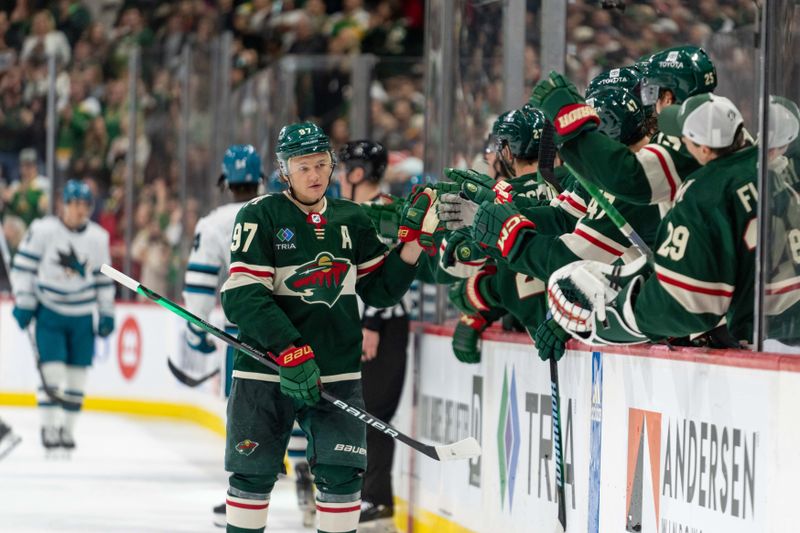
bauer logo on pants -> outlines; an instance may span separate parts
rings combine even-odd
[[[243,455],[248,456],[252,454],[259,445],[259,443],[246,439],[238,443],[235,448],[237,452]]]

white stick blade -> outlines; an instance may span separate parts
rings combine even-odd
[[[441,461],[468,459],[481,455],[481,447],[477,440],[473,437],[468,438],[448,445],[444,445],[434,446]]]
[[[140,284],[137,281],[124,274],[106,263],[101,266],[101,272],[113,280],[135,292]]]

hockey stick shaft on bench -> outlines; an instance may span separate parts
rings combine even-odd
[[[472,437],[448,445],[427,445],[412,438],[385,422],[378,419],[362,409],[353,406],[322,389],[320,397],[376,430],[381,432],[436,460],[449,460],[468,459],[480,455],[481,451],[477,440]],[[279,371],[279,366],[264,353],[208,323],[177,304],[147,288],[138,282],[108,265],[102,265],[101,272],[115,281],[145,297],[218,338],[274,371]]]

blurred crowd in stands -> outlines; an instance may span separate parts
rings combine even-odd
[[[72,177],[88,180],[97,196],[93,218],[111,233],[113,260],[118,267],[130,252],[135,276],[160,293],[177,296],[195,222],[221,198],[207,192],[213,188],[213,122],[208,110],[218,96],[209,84],[215,72],[213,39],[227,31],[232,35],[228,78],[232,92],[288,54],[315,55],[375,54],[381,59],[415,58],[400,68],[376,68],[369,101],[372,138],[391,150],[387,182],[402,182],[423,171],[425,97],[422,76],[425,0],[69,0],[0,0],[0,214],[9,244],[14,248],[33,219],[47,213],[50,202],[58,210],[59,192],[52,186]],[[652,0],[632,3],[624,13],[599,9],[595,0],[576,0],[567,6],[568,74],[580,85],[610,65],[630,64],[641,55],[677,42],[704,45],[712,33],[730,31],[752,22],[751,0]],[[453,145],[459,148],[455,164],[472,160],[492,123],[503,108],[502,71],[502,1],[465,1],[459,37]],[[330,73],[298,79],[295,118],[318,121],[339,148],[350,138],[347,77]],[[528,0],[524,65],[526,91],[539,79],[540,1]],[[55,106],[58,124],[55,139],[55,171],[60,180],[45,175],[48,59],[56,57]],[[137,86],[136,139],[130,140],[128,59],[137,44],[141,51],[140,82]],[[178,129],[188,132],[188,193],[180,194]],[[124,213],[124,185],[128,174],[127,154],[135,144],[133,216]],[[183,68],[192,69],[191,112],[185,121],[181,74]],[[125,225],[132,222],[132,245],[125,246]],[[185,45],[192,48],[192,65],[183,65]]]

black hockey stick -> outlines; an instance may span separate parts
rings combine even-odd
[[[168,356],[167,360],[168,368],[176,379],[183,384],[189,387],[196,387],[217,375],[221,372],[219,367],[206,375],[199,378],[193,378],[184,372],[174,364],[172,360]]]
[[[552,404],[552,416],[555,465],[558,505],[558,518],[562,531],[566,532],[567,527],[564,482],[564,476],[560,414],[560,398],[557,364],[556,358],[550,357],[550,373]],[[561,193],[564,189],[555,177],[554,166],[556,150],[554,141],[555,129],[550,121],[545,121],[539,146],[538,163],[539,172],[548,183]]]
[[[479,456],[481,452],[480,445],[473,436],[454,443],[445,445],[428,445],[411,438],[389,424],[358,408],[354,407],[321,388],[321,397],[348,414],[379,431],[405,444],[431,458],[440,461],[466,459]],[[108,265],[103,264],[100,271],[115,281],[145,297],[218,338],[267,367],[279,371],[278,365],[259,350],[240,341],[234,337],[203,320],[177,304],[147,288],[138,282]]]
[[[37,371],[40,377],[42,390],[51,402],[65,409],[72,410],[81,409],[82,403],[65,399],[59,392],[48,385],[42,370],[40,357],[33,331],[33,326],[29,326],[25,331],[35,360]],[[9,287],[13,290],[11,286],[11,263],[10,252],[3,231],[0,231],[0,256],[8,277]]]

